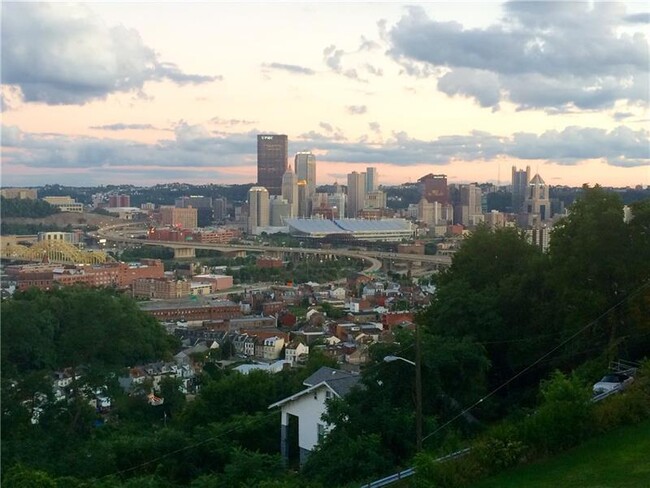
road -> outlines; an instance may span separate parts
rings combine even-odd
[[[119,228],[125,226],[113,226],[97,230],[97,236],[116,242],[129,243],[152,246],[160,246],[175,249],[191,248],[196,249],[216,250],[224,252],[230,252],[240,250],[254,252],[286,253],[320,255],[330,255],[365,260],[370,265],[363,272],[373,273],[381,269],[383,260],[419,262],[446,267],[451,264],[451,257],[445,256],[420,255],[374,251],[359,251],[343,249],[323,249],[300,247],[261,246],[234,244],[213,244],[193,242],[175,242],[146,240],[127,237],[115,231]]]

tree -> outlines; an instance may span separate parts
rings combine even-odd
[[[566,353],[582,359],[596,348],[604,349],[611,359],[622,353],[640,353],[650,342],[646,337],[643,348],[638,346],[650,329],[650,291],[647,286],[650,273],[650,200],[638,202],[631,207],[634,217],[628,224],[623,218],[623,206],[619,196],[598,186],[591,188],[585,185],[581,197],[570,207],[570,213],[555,226],[550,240],[551,283],[557,292],[556,321],[560,322],[567,336],[597,319],[593,326],[578,338]]]

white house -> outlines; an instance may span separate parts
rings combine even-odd
[[[326,367],[322,367],[302,383],[308,388],[269,406],[269,409],[279,407],[281,408],[281,452],[284,458],[288,459],[296,446],[291,446],[289,436],[289,425],[291,421],[297,419],[298,425],[298,446],[300,463],[303,464],[320,439],[332,428],[321,419],[327,408],[326,401],[331,398],[342,398],[360,381],[360,376],[355,374]]]
[[[297,341],[293,341],[286,346],[285,351],[285,360],[289,361],[291,365],[295,365],[299,356],[309,353],[309,347],[301,342]]]
[[[329,296],[334,299],[339,300],[344,300],[346,296],[346,292],[345,288],[341,287],[338,287],[334,289],[329,291]]]

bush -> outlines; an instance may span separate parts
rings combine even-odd
[[[593,424],[592,405],[590,401],[590,391],[574,376],[568,377],[556,371],[549,380],[542,382],[541,387],[542,403],[538,410],[523,421],[521,427],[521,438],[523,442],[529,445],[540,454],[550,454],[574,446],[589,436],[593,431]]]
[[[415,463],[415,468],[416,472],[413,485],[418,488],[455,488],[468,485],[485,476],[488,474],[472,452],[467,456],[457,459],[441,463],[436,460],[438,456],[428,453],[421,453],[416,456]]]
[[[476,441],[472,449],[472,455],[482,467],[484,471],[490,474],[496,473],[525,461],[530,450],[528,446],[518,438],[519,434],[514,424],[507,423],[493,427],[483,436]]]

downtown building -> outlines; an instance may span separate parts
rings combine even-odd
[[[269,193],[266,188],[259,186],[254,186],[249,190],[248,195],[249,212],[248,229],[248,234],[255,234],[258,227],[268,227],[270,223],[270,202]]]
[[[282,195],[282,179],[287,167],[288,157],[288,140],[287,135],[278,135],[262,134],[257,136],[257,185],[267,189],[269,195]]]
[[[303,180],[307,183],[308,197],[310,200],[316,190],[316,163],[315,156],[310,152],[298,152],[295,157],[294,164],[295,162],[295,170],[298,181]]]

